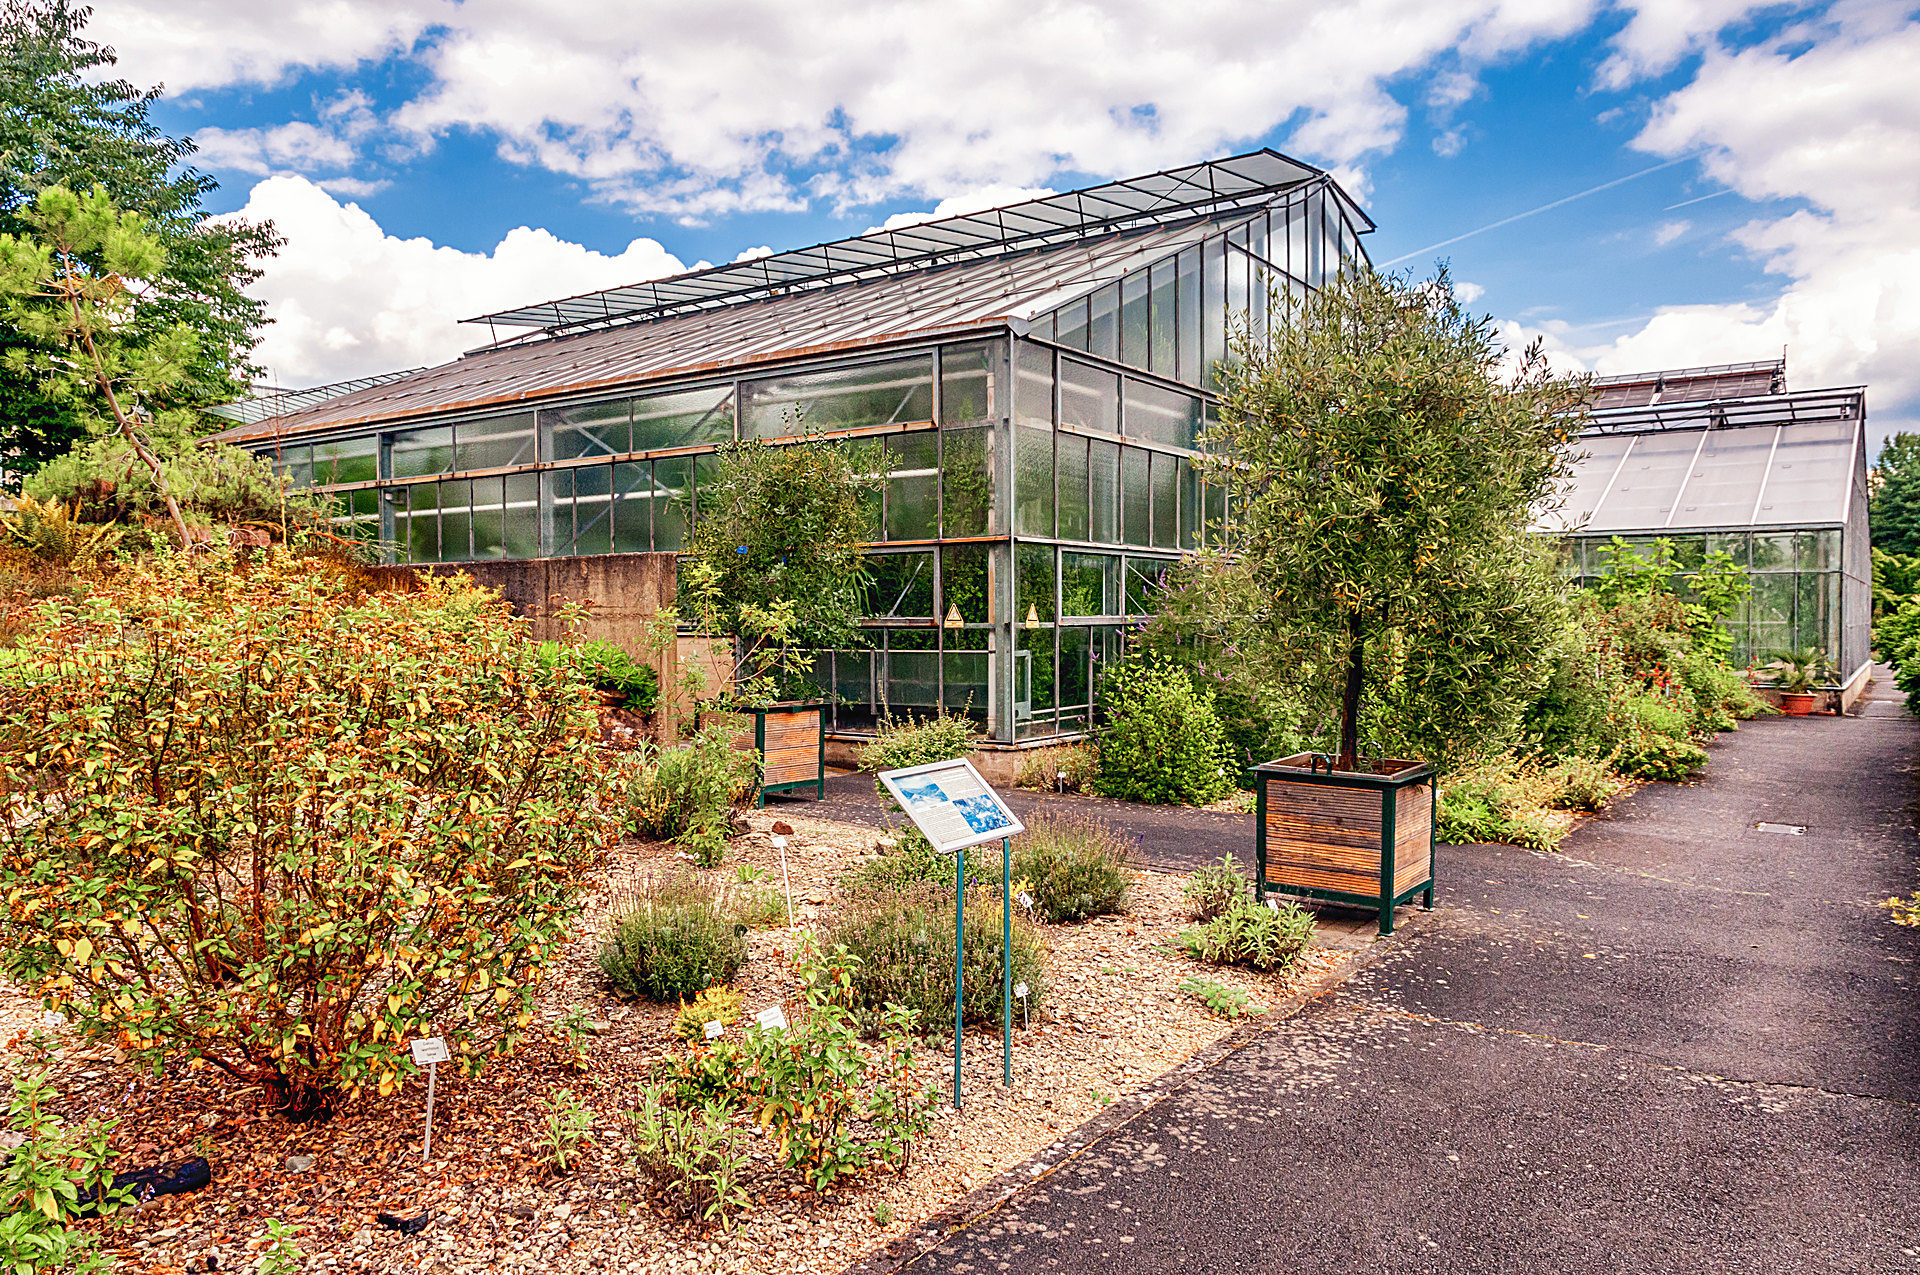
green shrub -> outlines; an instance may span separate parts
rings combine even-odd
[[[733,1124],[731,1112],[722,1102],[708,1102],[693,1111],[671,1103],[666,1083],[657,1083],[642,1090],[640,1106],[627,1117],[636,1166],[660,1184],[667,1199],[681,1215],[706,1223],[717,1221],[729,1232],[734,1218],[752,1204],[741,1182],[752,1160],[746,1133]]]
[[[637,895],[616,908],[599,952],[600,967],[620,995],[670,1003],[695,996],[703,990],[733,981],[747,954],[745,927],[727,897],[718,897],[691,872],[677,872],[651,880]]]
[[[540,644],[540,659],[549,668],[565,665],[584,678],[599,692],[615,700],[615,706],[634,712],[651,712],[658,702],[658,675],[654,668],[635,659],[624,649],[608,641],[598,640],[571,645],[549,642]]]
[[[915,827],[894,828],[881,843],[881,849],[848,876],[844,883],[856,890],[896,890],[924,883],[943,883],[951,890],[956,871],[954,856],[939,854]],[[971,848],[966,855],[966,876],[969,889],[999,881],[998,847],[983,846]]]
[[[467,1067],[514,1046],[530,1020],[536,976],[570,939],[582,871],[618,834],[601,795],[615,790],[622,761],[600,749],[587,686],[543,675],[521,625],[497,596],[458,580],[430,580],[420,592],[377,593],[274,548],[241,561],[225,550],[129,565],[99,578],[81,601],[47,604],[0,689],[0,781],[8,792],[38,794],[37,818],[0,827],[0,887],[13,903],[0,970],[35,987],[86,1034],[151,1064],[198,1058],[266,1087],[286,1112],[322,1115],[361,1088],[390,1093],[413,1069],[406,1041],[440,1033]]]
[[[1570,781],[1553,768],[1536,767],[1509,756],[1458,771],[1441,782],[1436,807],[1436,840],[1450,844],[1503,843],[1541,851],[1555,850],[1571,826],[1571,817],[1558,812],[1565,808],[1560,800]]]
[[[1015,848],[1012,867],[1013,877],[1027,882],[1038,914],[1050,923],[1078,924],[1093,917],[1125,912],[1131,881],[1126,842],[1102,822],[1064,819],[1041,813],[1028,820],[1028,831]]]
[[[1197,1000],[1216,1016],[1231,1020],[1265,1013],[1265,1006],[1251,1002],[1249,994],[1242,989],[1226,987],[1215,980],[1206,979],[1196,975],[1187,977],[1178,985],[1178,989]]]
[[[823,940],[831,946],[843,946],[859,962],[852,982],[853,1006],[870,1025],[891,1003],[913,1011],[922,1027],[936,1030],[953,1019],[954,929],[952,885],[932,882],[856,896],[846,914],[831,926]],[[1002,1007],[1002,904],[997,891],[970,891],[965,912],[963,1019],[970,1023],[999,1025]],[[1045,1001],[1043,944],[1038,932],[1015,908],[1013,927],[1012,979],[1029,985],[1028,1006],[1037,1010]]]
[[[1020,767],[1015,780],[1015,787],[1036,791],[1050,791],[1077,793],[1090,790],[1098,769],[1098,752],[1089,744],[1069,744],[1031,750],[1021,755]]]
[[[1625,786],[1603,758],[1575,756],[1566,759],[1549,768],[1545,774],[1552,786],[1550,804],[1558,810],[1598,811]]]
[[[1679,739],[1653,732],[1642,732],[1631,739],[1622,748],[1614,762],[1615,770],[1630,777],[1673,782],[1685,780],[1706,764],[1708,757],[1704,748],[1684,738]]]
[[[968,756],[973,752],[975,728],[970,718],[946,714],[944,708],[938,715],[923,718],[889,719],[881,724],[875,737],[863,750],[860,757],[860,769],[874,774]],[[876,790],[886,797],[885,788],[876,780]]]
[[[549,1095],[543,1104],[544,1110],[543,1131],[537,1143],[546,1169],[552,1173],[565,1174],[575,1166],[580,1148],[592,1127],[592,1113],[569,1089],[561,1088]]]
[[[1209,921],[1231,908],[1239,900],[1251,896],[1252,881],[1231,855],[1222,858],[1219,862],[1193,872],[1183,890],[1190,918],[1197,921]]]
[[[626,801],[629,828],[642,837],[679,842],[704,866],[717,866],[732,830],[734,810],[751,791],[758,774],[758,753],[736,749],[731,721],[707,726],[684,744],[652,754],[628,787]]]
[[[702,991],[689,1003],[683,1004],[675,1020],[674,1029],[676,1035],[689,1042],[705,1040],[708,1024],[716,1022],[724,1027],[736,1021],[740,1015],[742,996],[738,991],[727,987],[711,987]]]
[[[1109,673],[1102,687],[1105,723],[1100,733],[1101,766],[1093,787],[1101,796],[1159,804],[1203,804],[1221,797],[1232,785],[1233,760],[1210,693],[1196,688],[1191,675],[1175,666],[1154,660],[1130,661]]]
[[[1187,955],[1210,964],[1243,966],[1260,972],[1289,970],[1310,945],[1315,928],[1314,916],[1293,904],[1263,905],[1245,897],[1212,919],[1180,932],[1178,944]]]
[[[38,1071],[14,1076],[8,1128],[19,1141],[0,1161],[0,1269],[11,1275],[72,1270],[94,1270],[93,1239],[87,1232],[69,1227],[69,1220],[88,1200],[104,1200],[109,1210],[123,1202],[111,1193],[111,1122],[63,1123],[49,1108],[56,1095]]]

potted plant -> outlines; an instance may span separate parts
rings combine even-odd
[[[1490,321],[1466,313],[1444,273],[1425,283],[1361,270],[1345,274],[1303,300],[1273,300],[1274,331],[1261,343],[1240,335],[1223,377],[1221,424],[1208,434],[1207,480],[1228,490],[1233,559],[1200,557],[1191,569],[1221,574],[1222,588],[1187,590],[1226,612],[1207,628],[1257,679],[1298,685],[1306,732],[1329,743],[1255,766],[1257,888],[1374,908],[1383,934],[1392,932],[1394,908],[1419,896],[1432,907],[1435,769],[1509,737],[1566,622],[1550,549],[1528,533],[1533,512],[1556,490],[1587,393],[1585,383],[1552,375],[1537,343],[1510,374]]]
[[[1772,669],[1781,700],[1782,715],[1797,716],[1812,715],[1819,698],[1814,688],[1832,679],[1832,666],[1821,647],[1810,646],[1797,650],[1778,651],[1771,654]]]

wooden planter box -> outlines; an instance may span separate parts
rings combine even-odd
[[[825,778],[824,729],[824,704],[816,703],[779,703],[748,711],[754,719],[754,745],[763,758],[757,805],[764,806],[766,794],[814,787],[816,799],[823,799]]]
[[[1323,759],[1304,753],[1255,766],[1251,771],[1256,793],[1256,898],[1274,891],[1377,910],[1380,934],[1392,934],[1394,908],[1422,894],[1427,908],[1433,907],[1434,770],[1424,763],[1391,759],[1372,762],[1370,772],[1334,772]]]

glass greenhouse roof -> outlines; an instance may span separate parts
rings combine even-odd
[[[1705,403],[1676,404],[1664,417],[1654,407],[1595,412],[1592,426],[1576,441],[1577,459],[1560,493],[1560,507],[1536,518],[1535,530],[1559,534],[1621,534],[1681,530],[1845,525],[1864,461],[1864,390],[1854,388]]]
[[[994,256],[1262,205],[1275,193],[1323,176],[1322,171],[1268,149],[1040,198],[985,211],[928,221],[651,281],[501,311],[466,320],[501,327],[525,327],[555,332],[690,312]],[[1362,212],[1347,203],[1348,219],[1372,229]]]

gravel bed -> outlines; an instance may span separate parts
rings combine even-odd
[[[271,1217],[295,1226],[311,1271],[836,1272],[1233,1030],[1176,987],[1197,971],[1271,1006],[1296,989],[1333,980],[1353,953],[1316,947],[1287,979],[1203,967],[1175,953],[1170,941],[1184,924],[1178,876],[1138,870],[1129,914],[1074,927],[1045,925],[1050,1003],[1015,1037],[1012,1088],[1002,1087],[999,1033],[970,1031],[964,1040],[963,1110],[944,1109],[906,1174],[872,1170],[820,1198],[768,1160],[763,1142],[747,1184],[756,1202],[730,1235],[683,1222],[653,1204],[647,1183],[632,1169],[621,1121],[652,1062],[682,1045],[671,1035],[674,1007],[620,1004],[599,975],[594,950],[607,905],[640,879],[679,865],[672,846],[629,842],[608,857],[577,939],[541,989],[543,1038],[476,1078],[439,1077],[432,1163],[420,1164],[424,1077],[388,1099],[362,1101],[328,1123],[293,1125],[267,1111],[261,1092],[206,1069],[171,1067],[159,1078],[138,1072],[56,1028],[52,1069],[66,1112],[118,1118],[116,1168],[130,1168],[202,1153],[214,1162],[214,1186],[193,1195],[162,1198],[97,1226],[118,1270],[153,1273],[251,1270]],[[795,829],[785,856],[798,926],[827,918],[846,898],[837,882],[877,846],[872,829],[779,812]],[[796,936],[782,927],[752,932],[749,959],[736,983],[747,1015],[776,1003],[793,1010],[799,990],[787,964]],[[595,1112],[594,1135],[574,1173],[544,1177],[538,1151],[547,1094],[567,1087]],[[756,812],[715,877],[730,881],[743,861],[781,878],[781,856],[767,835],[775,814]],[[15,1051],[41,1014],[30,996],[0,989],[0,1024]],[[552,1025],[575,1006],[592,1018],[583,1064]],[[920,1076],[951,1086],[951,1052],[922,1052]],[[410,1237],[375,1224],[376,1213],[432,1218]]]

